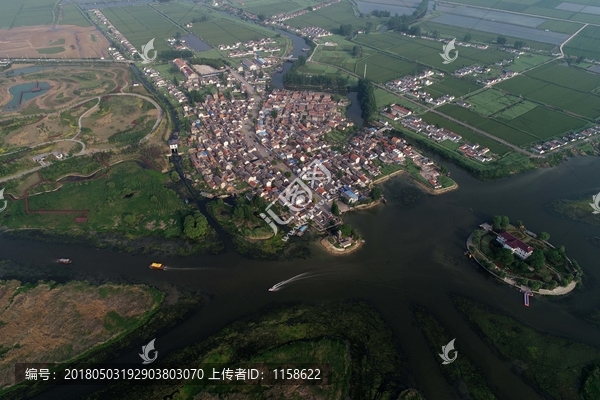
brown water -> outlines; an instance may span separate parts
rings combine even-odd
[[[459,356],[467,356],[491,378],[501,397],[515,399],[540,397],[511,371],[509,363],[499,358],[468,326],[464,318],[452,305],[450,295],[459,294],[497,308],[526,325],[600,348],[600,331],[582,320],[581,316],[595,310],[600,301],[598,260],[600,248],[593,246],[586,238],[600,235],[600,229],[551,214],[545,207],[552,200],[600,191],[600,158],[580,157],[569,161],[554,169],[537,170],[498,182],[482,182],[451,166],[452,177],[460,184],[459,190],[439,196],[433,196],[417,191],[413,184],[403,177],[394,178],[382,185],[389,205],[346,215],[345,221],[358,229],[366,241],[362,249],[345,256],[331,256],[314,243],[310,259],[279,262],[247,260],[232,252],[216,256],[162,257],[113,253],[82,246],[46,244],[23,240],[10,240],[0,235],[0,252],[3,258],[15,259],[27,264],[47,265],[59,254],[75,260],[72,267],[82,279],[150,284],[163,289],[176,287],[184,291],[202,291],[211,295],[210,300],[184,323],[155,340],[161,356],[216,332],[227,324],[272,302],[306,301],[321,304],[347,299],[364,299],[370,301],[383,316],[394,332],[395,339],[426,397],[430,399],[453,398],[452,390],[439,371],[439,357],[431,352],[415,324],[409,308],[411,304],[421,304],[435,311],[456,341]],[[585,273],[584,288],[561,298],[534,297],[530,307],[524,307],[520,293],[492,279],[463,256],[465,238],[479,224],[496,214],[506,214],[513,220],[521,219],[533,232],[548,231],[554,244],[564,244],[570,257],[579,261]],[[274,284],[305,272],[313,272],[321,275],[289,284],[277,292],[266,291]],[[42,398],[68,398],[78,392],[72,387],[50,391]],[[150,271],[147,266],[153,260],[184,270]],[[137,347],[117,361],[139,362]],[[420,199],[408,205],[402,203],[409,193],[420,193]]]

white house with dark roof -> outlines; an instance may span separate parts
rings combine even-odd
[[[533,252],[534,248],[528,245],[507,232],[502,232],[497,237],[497,241],[502,244],[504,248],[508,249],[515,254],[520,258],[524,260],[530,256]]]

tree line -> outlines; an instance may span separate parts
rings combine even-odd
[[[357,97],[361,106],[362,113],[361,114],[362,118],[366,121],[370,121],[374,116],[377,112],[377,105],[375,96],[374,92],[374,88],[372,84],[369,80],[365,79],[360,79],[358,83]]]

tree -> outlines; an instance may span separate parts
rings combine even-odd
[[[331,206],[331,211],[333,215],[338,216],[340,215],[340,212],[339,207],[336,201],[333,201],[332,205]]]
[[[352,53],[353,57],[358,58],[360,58],[362,53],[362,51],[361,46],[355,45],[353,48]]]
[[[506,37],[502,36],[498,36],[497,41],[498,44],[506,44],[507,40]]]
[[[170,175],[171,180],[176,183],[180,181],[180,177],[178,173],[176,171],[172,171]]]
[[[382,196],[382,192],[380,188],[376,185],[372,188],[370,195],[373,200],[379,200]]]
[[[525,46],[525,42],[523,41],[515,41],[514,43],[514,47],[517,49],[519,49]]]
[[[495,215],[493,219],[493,226],[494,230],[505,230],[509,224],[510,222],[509,218],[507,216],[499,215]]]
[[[544,253],[540,250],[535,248],[532,254],[532,255],[528,257],[527,262],[537,271],[539,271],[545,264],[545,258]]]
[[[510,266],[514,261],[514,254],[509,250],[505,248],[504,248],[502,249],[501,249],[497,257],[498,261],[499,261],[506,267]]]
[[[179,31],[177,31],[174,36],[175,39],[179,40],[181,37],[181,32]]]
[[[193,240],[205,236],[208,230],[208,222],[205,216],[198,212],[193,215],[189,215],[185,217],[184,222],[184,235],[188,238]]]
[[[285,170],[284,175],[286,178],[290,178],[292,174],[291,173],[290,171],[286,171]]]
[[[515,224],[517,227],[518,228],[524,227],[523,226],[523,222],[521,220],[517,220],[515,223]]]
[[[352,34],[353,28],[351,24],[341,24],[339,30],[339,34],[342,36],[349,36]]]
[[[538,237],[539,237],[540,240],[545,241],[549,240],[550,236],[547,232],[541,232]]]
[[[465,35],[463,40],[466,42],[467,42],[471,41],[472,37],[471,34],[468,33]]]
[[[373,28],[373,24],[374,26],[373,22],[369,21],[366,24],[366,32],[369,33]]]
[[[274,109],[272,109],[270,114],[273,119],[277,118],[278,114],[278,111]]]

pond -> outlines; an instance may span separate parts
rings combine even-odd
[[[9,92],[12,96],[11,100],[3,107],[3,111],[13,111],[19,109],[22,104],[38,96],[47,92],[51,87],[50,83],[42,82],[29,82],[12,86],[9,90]]]
[[[185,45],[191,49],[197,52],[207,51],[212,49],[212,47],[202,40],[196,36],[192,34],[188,34],[190,35],[181,36],[180,40],[185,41]]]

